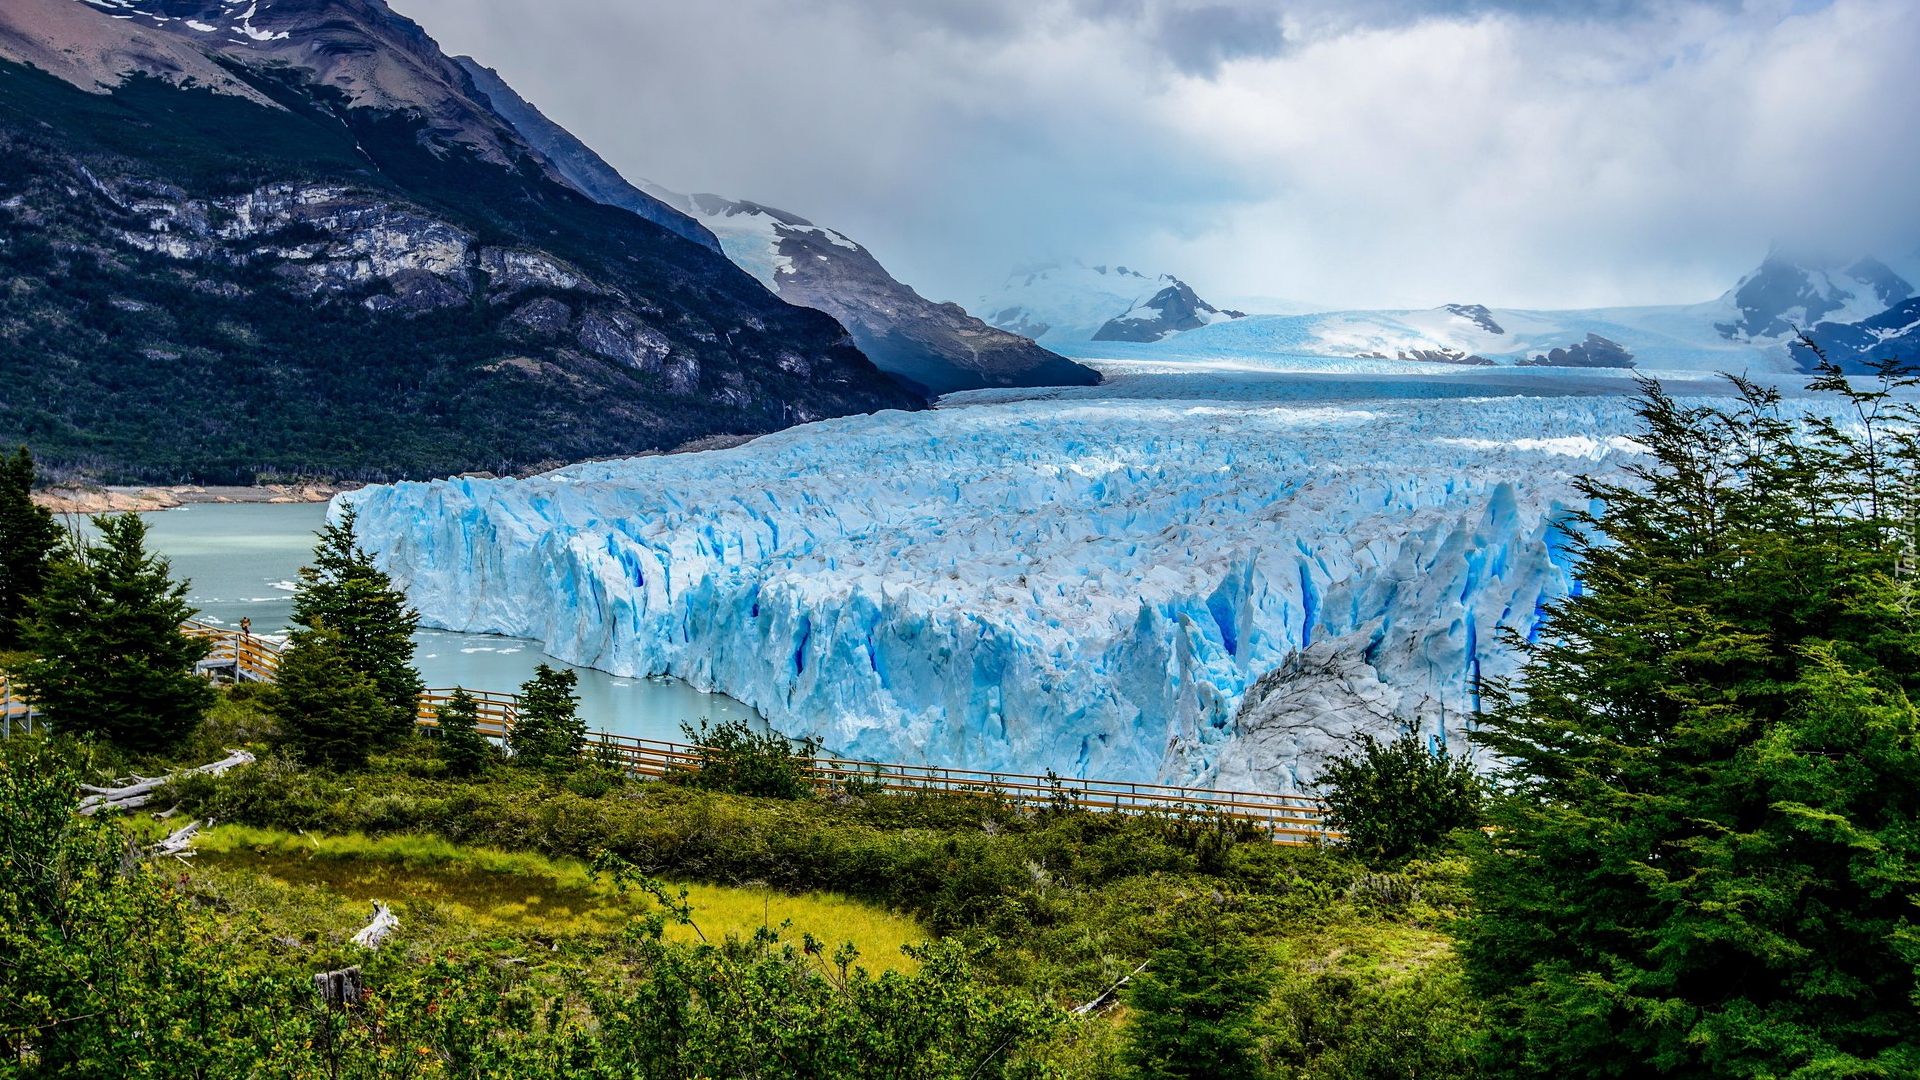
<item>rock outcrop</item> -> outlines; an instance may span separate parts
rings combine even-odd
[[[667,448],[714,435],[749,435],[847,412],[922,407],[924,399],[878,372],[831,317],[781,302],[698,237],[586,196],[497,114],[463,67],[378,0],[282,0],[243,7],[220,0],[116,0],[114,13],[68,0],[19,0],[0,15],[0,286],[0,443],[25,442],[64,474],[104,482],[251,483],[264,474],[373,479],[486,470],[508,473],[562,461]]]

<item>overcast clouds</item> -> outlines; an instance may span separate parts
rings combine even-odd
[[[454,52],[471,53],[631,176],[768,203],[836,227],[867,244],[896,274],[935,298],[972,301],[1020,263],[1075,256],[1180,274],[1207,295],[1273,295],[1335,304],[1424,306],[1451,301],[1540,306],[1709,299],[1782,236],[1902,257],[1920,246],[1920,5],[1911,0],[1596,0],[1296,0],[391,0]]]

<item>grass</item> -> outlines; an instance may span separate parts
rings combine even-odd
[[[343,916],[357,930],[373,900],[390,904],[405,927],[436,928],[430,936],[530,938],[557,943],[564,938],[616,935],[655,904],[635,891],[624,895],[578,860],[456,844],[438,836],[411,834],[370,837],[360,834],[325,836],[239,826],[225,826],[209,831],[195,847],[200,874],[222,892],[248,891],[250,902],[291,913],[289,905],[323,909],[331,931]],[[929,938],[916,920],[820,891],[793,896],[771,888],[684,884],[695,925],[670,927],[668,938],[687,941],[750,937],[758,927],[789,927],[782,936],[809,934],[831,948],[851,941],[868,970],[911,970],[913,963],[900,948]],[[287,887],[305,896],[275,896]]]

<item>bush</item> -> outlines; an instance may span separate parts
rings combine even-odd
[[[792,800],[810,798],[813,793],[811,770],[821,744],[812,738],[795,743],[775,732],[755,733],[742,721],[729,721],[712,728],[703,720],[698,732],[683,723],[682,727],[688,739],[699,747],[697,764],[673,771],[667,779],[684,786],[739,795]]]
[[[1311,974],[1284,987],[1280,992],[1272,1046],[1274,1080],[1467,1080],[1480,1075],[1475,1059],[1481,1020],[1472,996],[1453,969],[1391,979],[1369,979],[1351,972],[1335,971]]]
[[[1407,734],[1387,745],[1362,735],[1358,754],[1333,759],[1316,785],[1329,807],[1328,824],[1344,835],[1346,845],[1367,862],[1378,865],[1398,862],[1437,848],[1455,831],[1479,826],[1482,819],[1483,785],[1467,762],[1451,757],[1444,748],[1431,753],[1415,735]]]
[[[1151,958],[1144,972],[1134,979],[1125,998],[1132,1009],[1128,1043],[1122,1055],[1134,1076],[1144,1080],[1253,1080],[1263,1075],[1254,1023],[1255,1011],[1263,1004],[1272,985],[1271,962],[1248,944],[1211,927],[1182,927]]]
[[[518,715],[506,738],[507,746],[517,764],[554,771],[566,771],[579,766],[586,739],[585,722],[578,716],[577,675],[573,670],[555,670],[543,662],[537,668],[534,676],[520,687]]]

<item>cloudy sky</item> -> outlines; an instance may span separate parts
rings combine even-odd
[[[1012,267],[1071,257],[1178,274],[1212,297],[1272,296],[1340,306],[1427,306],[1452,301],[1538,307],[1708,300],[1757,262],[1772,240],[1901,258],[1920,248],[1920,7],[1914,0],[450,0],[391,0],[453,51],[473,54],[631,177],[769,203],[839,229],[868,245],[896,274],[932,297],[967,302],[995,288]]]

